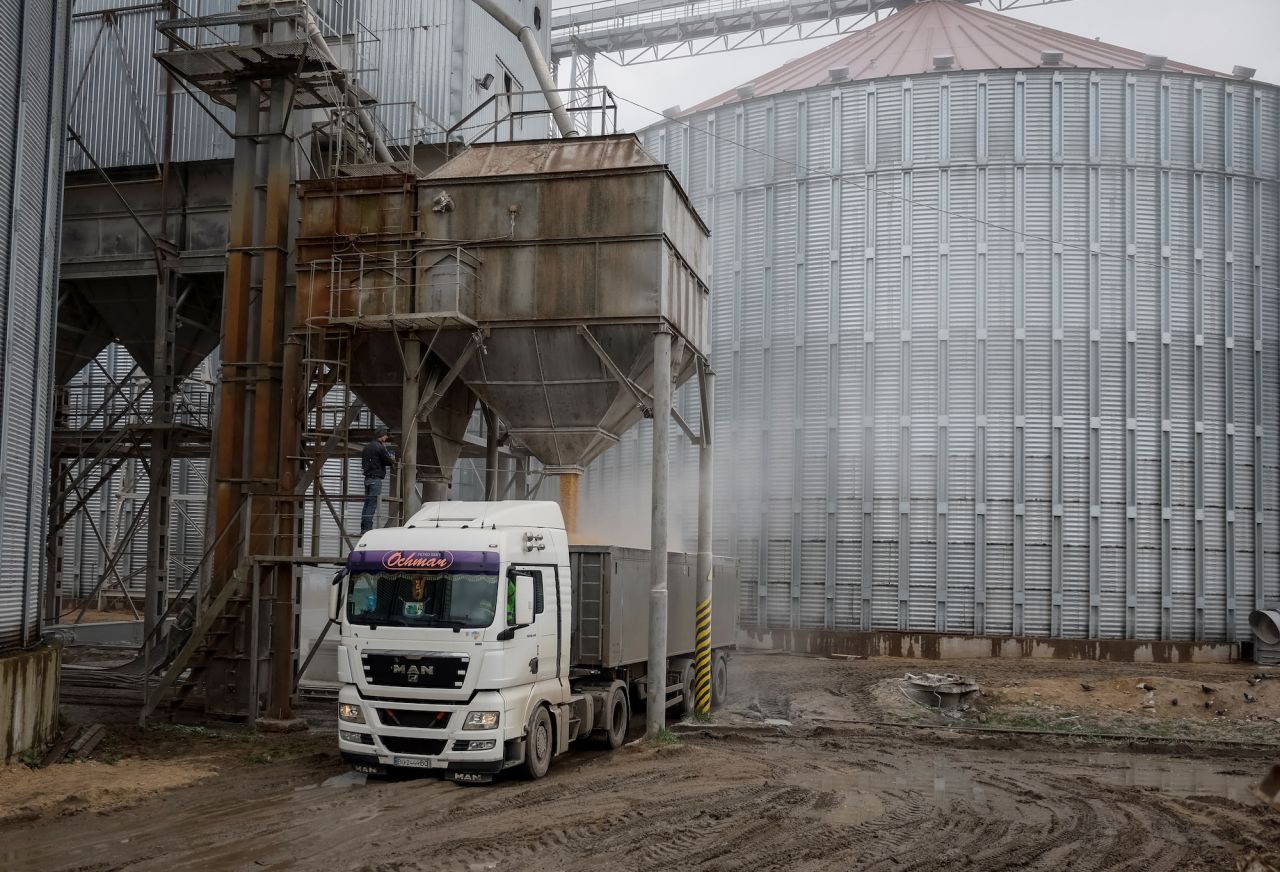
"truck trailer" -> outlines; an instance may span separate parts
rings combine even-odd
[[[403,527],[375,529],[362,535],[330,592],[330,617],[339,625],[339,750],[356,770],[379,775],[394,769],[433,769],[456,781],[484,782],[505,769],[519,767],[532,779],[546,774],[552,759],[578,740],[591,739],[612,750],[623,745],[632,710],[645,699],[648,681],[649,551],[605,545],[570,545],[558,504],[544,501],[455,502],[426,503]],[[696,572],[696,556],[668,554],[668,656],[663,680],[667,707],[681,715],[692,701]],[[713,707],[724,700],[728,686],[728,662],[736,632],[737,576],[732,560],[714,560],[711,678]]]

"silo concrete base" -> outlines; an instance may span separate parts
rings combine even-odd
[[[32,650],[0,655],[0,765],[6,764],[26,750],[41,753],[53,742],[58,730],[59,687],[61,656],[61,646],[43,645]]]

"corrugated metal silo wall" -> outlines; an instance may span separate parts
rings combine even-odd
[[[469,0],[319,0],[312,4],[329,34],[341,34],[346,44],[337,50],[356,71],[357,77],[380,101],[375,113],[395,143],[442,140],[443,131],[502,87],[501,64],[506,66],[525,89],[537,89],[536,79],[517,40]],[[159,6],[125,0],[77,0],[70,58],[71,124],[103,166],[142,166],[159,164],[165,89],[161,71],[152,56],[167,45],[154,26],[169,13]],[[189,161],[232,158],[233,143],[197,100],[230,128],[235,123],[231,110],[180,90],[176,91],[174,160]],[[184,16],[209,15],[235,10],[237,0],[193,0],[183,4]],[[233,29],[203,29],[187,35],[201,46],[238,38]],[[534,2],[507,0],[506,6],[520,20],[532,23]],[[92,169],[90,159],[77,146],[68,157],[68,170]],[[499,83],[486,92],[474,83],[491,72]]]
[[[68,5],[54,0],[14,0],[0,5],[0,76],[7,93],[0,108],[0,184],[5,203],[0,211],[0,263],[4,268],[4,294],[0,295],[0,530],[0,650],[30,644],[39,639],[39,607],[49,448],[57,267],[57,230],[61,197],[64,92]]]
[[[1244,639],[1249,611],[1280,598],[1280,412],[1277,408],[1280,368],[1280,92],[1268,85],[1161,73],[1040,69],[849,83],[735,104],[646,130],[645,145],[672,165],[712,228],[714,341],[718,409],[716,549],[740,559],[743,624],[1112,638]],[[590,470],[588,515],[648,460],[637,432]],[[692,506],[689,476],[674,491]]]

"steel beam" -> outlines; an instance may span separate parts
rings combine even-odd
[[[672,395],[671,363],[672,359],[672,334],[663,329],[654,333],[653,362],[655,403],[653,417],[652,440],[652,489],[647,687],[646,736],[653,741],[665,727],[667,656],[667,566],[668,536],[667,528],[670,414]]]
[[[603,53],[623,64],[651,62],[674,56],[698,55],[851,32],[869,18],[882,16],[915,4],[918,0],[737,0],[732,4],[704,4],[666,0],[632,0],[624,2],[594,4],[567,8],[552,18],[551,55],[556,62],[579,53]],[[1062,2],[1066,0],[958,0],[963,3],[985,5],[997,11]]]
[[[499,438],[497,413],[486,403],[482,408],[485,425],[486,452],[485,457],[486,464],[484,480],[485,484],[484,497],[485,501],[493,501],[499,499],[498,484]]]
[[[697,522],[697,577],[695,623],[695,686],[693,710],[704,717],[709,715],[712,695],[712,658],[710,640],[713,612],[713,467],[714,459],[713,426],[714,374],[706,362],[701,359],[698,363],[698,381],[701,428],[698,457],[699,472]]]
[[[419,422],[422,418],[416,413],[421,401],[421,382],[423,349],[422,343],[418,338],[411,336],[402,342],[403,374],[401,404],[401,425],[402,443],[400,449],[399,468],[401,523],[406,523],[422,504],[417,479]]]

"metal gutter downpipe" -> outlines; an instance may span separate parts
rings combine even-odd
[[[380,133],[369,117],[364,107],[360,106],[358,99],[349,91],[346,76],[335,76],[333,80],[343,95],[349,108],[353,110],[359,126],[371,143],[376,157],[381,162],[390,164],[395,162]],[[336,67],[343,69],[332,53],[319,28],[312,11],[309,6],[304,5],[302,19],[305,30],[311,42],[324,58]]]
[[[477,5],[518,38],[523,47],[562,137],[577,136],[577,131],[559,95],[533,28],[522,24],[501,7],[493,0],[472,0]]]

